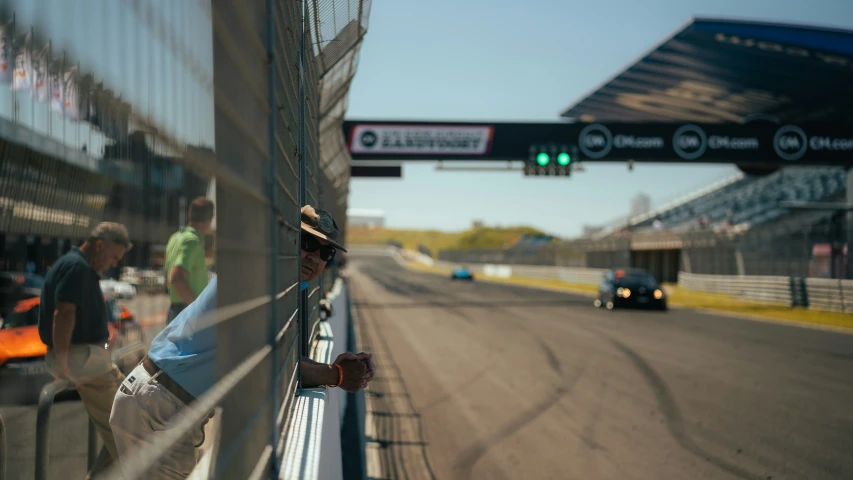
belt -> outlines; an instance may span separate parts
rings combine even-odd
[[[141,364],[148,374],[156,381],[187,405],[189,405],[197,399],[188,392],[169,376],[150,359],[147,353],[143,358]]]

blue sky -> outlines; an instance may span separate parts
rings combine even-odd
[[[609,0],[586,2],[567,0],[492,1],[480,0],[448,1],[374,0],[359,66],[351,91],[348,119],[493,120],[556,121],[561,110],[594,89],[686,23],[694,15],[797,23],[853,29],[853,0],[659,0],[655,1]],[[560,236],[578,236],[584,224],[603,224],[627,213],[631,198],[640,191],[652,196],[654,207],[738,172],[733,166],[717,165],[691,166],[637,165],[631,173],[623,164],[585,164],[586,171],[564,178],[525,178],[520,171],[483,173],[435,171],[435,162],[403,165],[403,179],[352,179],[349,207],[384,209],[389,227],[464,230],[474,220],[483,220],[490,225],[531,225]]]

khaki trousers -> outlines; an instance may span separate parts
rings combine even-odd
[[[68,364],[71,375],[81,382],[77,389],[85,409],[100,435],[111,457],[109,464],[114,462],[118,457],[114,436],[109,423],[114,397],[125,377],[112,361],[110,352],[102,346],[86,344],[74,344],[69,348]],[[53,349],[47,353],[45,359],[47,370],[53,375],[56,371],[56,361]]]
[[[115,434],[116,444],[121,454],[137,452],[142,446],[155,444],[169,431],[173,428],[178,414],[187,406],[173,394],[151,377],[140,364],[128,376],[119,389],[115,397],[110,423]],[[200,448],[205,440],[205,427],[210,417],[206,417],[200,424],[193,428],[158,461],[146,478],[161,480],[179,480],[186,479],[196,466],[201,454]],[[133,472],[126,471],[127,476]],[[128,467],[122,463],[123,469]]]

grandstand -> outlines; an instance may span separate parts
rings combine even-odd
[[[797,210],[784,207],[783,202],[815,202],[844,201],[846,196],[846,170],[838,167],[797,167],[784,168],[766,175],[738,175],[644,215],[627,219],[587,238],[587,242],[569,241],[562,248],[567,251],[582,250],[586,252],[584,267],[609,267],[620,258],[628,258],[632,265],[651,269],[660,277],[674,281],[679,270],[697,273],[808,276],[813,271],[816,258],[813,253],[816,246],[839,245],[844,242],[843,215],[835,210]],[[620,257],[620,251],[630,252],[629,257]],[[825,275],[834,276],[840,273],[840,269]]]
[[[584,237],[558,242],[549,237],[526,235],[509,248],[488,250],[447,250],[439,252],[439,259],[453,262],[494,263],[520,265],[556,265],[574,267],[607,268],[629,265],[648,269],[664,281],[676,281],[679,271],[709,274],[740,275],[782,275],[801,276],[814,275],[816,262],[834,262],[838,259],[818,259],[813,252],[825,250],[831,244],[836,251],[845,239],[843,213],[831,209],[801,210],[782,207],[785,201],[810,202],[844,201],[846,193],[846,172],[844,168],[791,166],[765,175],[739,174],[708,186],[647,213],[627,218],[623,217]],[[843,271],[837,268],[822,275],[836,277]]]
[[[812,202],[833,200],[844,196],[846,189],[846,170],[838,167],[789,167],[764,176],[741,175],[718,184],[660,209],[620,222],[622,227],[634,232],[644,232],[652,230],[655,221],[659,221],[663,229],[678,232],[701,230],[715,230],[730,228],[735,233],[744,232],[752,228],[783,220],[793,212],[781,206],[781,202],[790,201]],[[595,234],[592,238],[603,238],[614,233],[615,228],[611,227]],[[832,215],[825,212],[823,216]]]
[[[590,238],[601,238],[609,236],[615,232],[629,226],[643,222],[650,219],[653,223],[657,216],[665,212],[702,197],[717,190],[744,179],[744,174],[739,173],[733,176],[714,183],[703,188],[682,196],[648,212],[634,217],[620,217],[609,223],[599,228],[590,228],[590,233],[583,236]]]

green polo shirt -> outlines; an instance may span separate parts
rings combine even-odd
[[[205,257],[204,240],[194,227],[184,227],[170,237],[166,247],[165,264],[165,274],[167,278],[170,302],[180,304],[186,303],[173,287],[171,281],[171,271],[174,266],[178,266],[188,271],[188,281],[191,289],[197,297],[208,284],[208,272]]]

